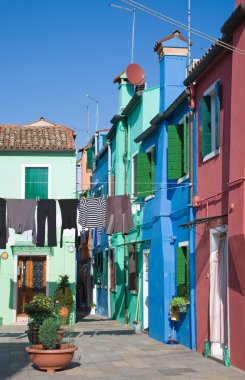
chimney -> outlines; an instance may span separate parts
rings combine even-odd
[[[158,54],[160,65],[160,112],[164,112],[168,107],[181,93],[185,87],[183,84],[183,82],[186,77],[187,67],[188,45],[188,40],[182,36],[179,30],[175,30],[171,35],[167,37],[156,42],[154,47],[154,51]]]
[[[113,83],[118,83],[119,95],[119,112],[127,105],[130,100],[134,95],[134,86],[128,81],[125,70],[120,74],[115,78],[114,77]]]

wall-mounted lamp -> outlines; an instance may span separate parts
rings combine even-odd
[[[73,245],[69,245],[67,249],[69,253],[71,253],[75,252],[75,246]]]
[[[7,252],[3,252],[1,255],[1,258],[4,260],[8,259],[8,255],[9,256]]]

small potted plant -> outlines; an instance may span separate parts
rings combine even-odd
[[[95,303],[91,303],[90,306],[90,310],[91,308],[90,312],[93,316],[95,314],[97,309],[96,308],[96,304]]]
[[[185,313],[187,312],[187,308],[189,304],[189,302],[187,298],[183,297],[174,297],[170,302],[170,307],[175,311],[181,313]]]
[[[39,329],[39,337],[41,344],[26,347],[26,352],[28,352],[30,360],[40,369],[45,369],[48,373],[52,373],[56,370],[65,368],[73,358],[75,350],[77,350],[76,346],[68,344],[62,344],[61,342],[62,338],[59,336],[60,322],[57,318],[50,317],[45,320],[42,324]]]
[[[30,319],[28,323],[28,329],[26,332],[28,336],[30,343],[35,344],[40,343],[38,336],[39,329],[45,319],[51,317],[55,315],[55,309],[53,299],[52,297],[48,297],[43,294],[36,294],[31,301],[24,306],[25,311],[28,315]]]
[[[58,286],[55,292],[54,297],[55,301],[58,306],[59,310],[59,313],[62,318],[64,324],[66,324],[69,316],[70,311],[70,307],[74,304],[73,296],[68,279],[69,279],[68,275],[63,275],[65,276],[59,276],[60,278],[58,282]]]

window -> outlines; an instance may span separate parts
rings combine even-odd
[[[177,250],[177,295],[181,297],[185,297],[189,298],[190,294],[190,276],[189,255],[189,251],[188,246],[184,246],[182,247],[178,247]]]
[[[39,199],[48,199],[48,167],[26,167],[25,170],[25,198],[28,199],[35,199],[39,196]]]
[[[129,247],[129,262],[128,281],[128,286],[130,291],[137,291],[138,287],[138,281],[137,262],[137,253],[135,244],[130,244]]]
[[[94,274],[94,283],[98,285],[99,286],[103,285],[102,284],[103,265],[103,254],[100,250],[99,252],[95,252],[95,257]]]
[[[155,189],[155,147],[153,147],[146,153],[139,153],[133,157],[132,162],[133,168],[132,166],[133,184],[133,192],[134,196],[140,197],[146,197],[154,193]]]
[[[169,125],[168,128],[168,179],[178,179],[188,174],[189,166],[189,137],[188,122],[188,118],[186,115],[182,124],[174,125]]]
[[[199,130],[200,144],[199,149],[201,158],[210,158],[215,155],[218,154],[218,150],[220,146],[220,82],[216,81],[204,94],[200,101],[199,106]]]
[[[104,268],[103,272],[104,282],[104,288],[107,289],[108,287],[108,249],[106,249],[104,253],[103,268]]]
[[[115,254],[114,249],[110,249],[109,251],[110,269],[110,289],[114,291],[116,291],[117,275],[115,259]]]

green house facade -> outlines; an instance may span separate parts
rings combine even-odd
[[[145,197],[154,197],[154,187],[155,183],[154,176],[154,147],[146,153],[142,153],[140,144],[135,143],[134,139],[148,127],[150,121],[159,108],[159,87],[139,90],[128,81],[125,72],[113,80],[118,84],[119,96],[119,112],[111,120],[112,126],[107,136],[111,149],[111,182],[113,186],[111,194],[120,195],[126,194],[130,197],[132,214],[134,222],[134,226],[126,236],[120,233],[113,234],[109,240],[108,247],[111,254],[109,258],[113,262],[110,279],[111,283],[109,300],[111,313],[111,317],[122,323],[128,323],[132,325],[134,321],[138,321],[141,329],[147,329],[147,323],[144,319],[148,312],[144,313],[144,306],[147,296],[144,295],[144,272],[147,267],[145,260],[151,242],[142,240],[141,232],[142,226],[142,211]]]
[[[44,247],[38,247],[33,244],[29,233],[19,234],[10,231],[11,238],[6,245],[6,249],[0,249],[0,289],[1,293],[0,314],[0,324],[24,323],[28,321],[23,306],[37,293],[41,292],[47,295],[53,295],[60,275],[68,274],[75,301],[75,275],[76,265],[75,236],[72,230],[64,230],[63,245],[60,248],[61,216],[58,199],[76,199],[76,159],[75,136],[72,130],[64,126],[49,122],[42,118],[36,122],[24,125],[0,125],[0,177],[1,184],[0,197],[6,199],[52,199],[56,200],[56,222],[57,246],[49,247],[46,238]],[[73,310],[70,316],[70,322],[74,321],[75,315]],[[46,236],[47,238],[47,224],[46,226]]]

